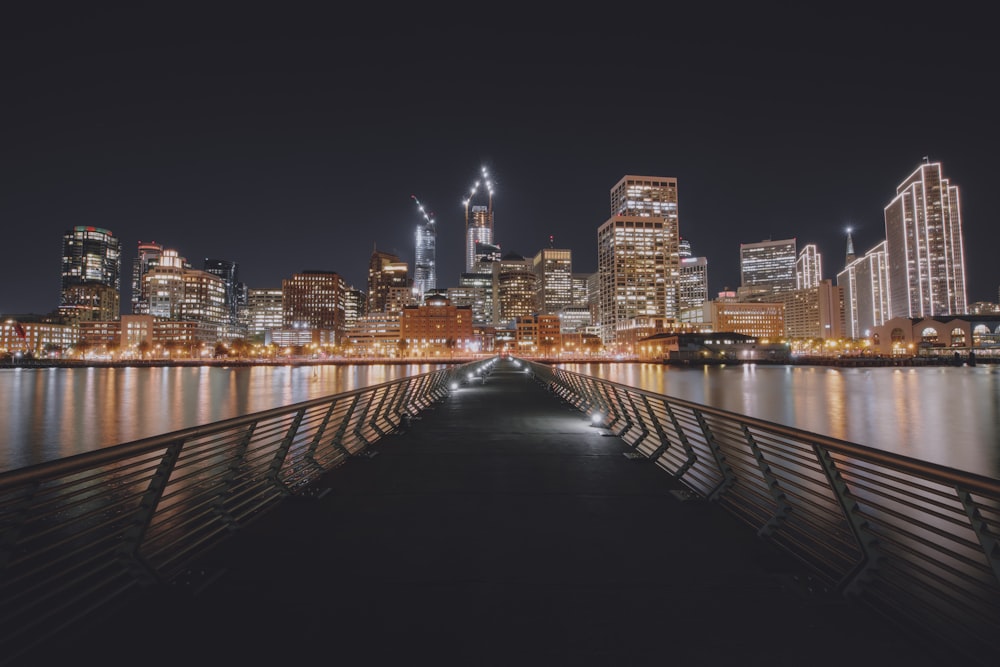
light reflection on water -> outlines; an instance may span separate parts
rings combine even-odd
[[[564,369],[593,375],[628,385],[869,446],[992,477],[1000,477],[1000,366],[952,367],[875,367],[849,368],[814,366],[774,366],[753,364],[698,368],[681,368],[649,363],[617,364],[560,364]]]
[[[0,470],[15,469],[100,448],[376,384],[437,369],[436,364],[213,367],[88,368],[0,369]]]

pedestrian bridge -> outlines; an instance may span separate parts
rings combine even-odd
[[[700,405],[517,359],[490,359],[0,474],[0,663],[34,665],[69,659],[106,665],[262,662],[314,660],[478,665],[811,664],[993,664],[1000,651],[1000,482]]]

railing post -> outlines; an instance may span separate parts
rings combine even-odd
[[[325,432],[339,399],[335,398],[331,399],[330,405],[317,429],[317,431],[306,451],[305,458],[311,462],[322,471],[323,467],[316,459],[316,453],[319,447],[319,444]]]
[[[273,484],[278,487],[286,494],[290,494],[291,490],[280,478],[280,472],[289,451],[305,414],[305,407],[297,411],[280,445],[276,450],[268,470],[267,479]]]
[[[378,432],[380,437],[383,437],[387,434],[379,427],[378,423],[379,417],[384,415],[387,421],[392,425],[394,430],[398,430],[398,424],[393,423],[389,418],[387,413],[383,413],[382,409],[390,393],[390,389],[388,386],[383,393],[369,421],[369,425]]]
[[[956,492],[970,521],[970,525],[977,537],[998,583],[1000,583],[1000,541],[990,532],[988,522],[983,518],[978,506],[973,500],[970,492],[960,487],[956,487]]]
[[[708,500],[715,500],[719,498],[725,490],[732,486],[736,481],[736,476],[732,469],[726,461],[725,457],[701,410],[694,410],[694,415],[701,429],[706,441],[707,446],[712,453],[719,471],[723,478],[716,487],[709,492],[706,496]]]
[[[146,533],[155,515],[159,503],[168,484],[183,447],[183,441],[178,440],[167,446],[159,462],[139,503],[132,522],[122,535],[122,542],[118,548],[118,552],[127,568],[137,580],[151,583],[158,580],[158,575],[154,568],[150,566],[140,554],[140,548]]]
[[[647,411],[651,416],[651,420],[659,441],[659,445],[650,453],[650,459],[654,461],[664,454],[671,445],[670,439],[659,420],[655,418],[653,409],[646,394],[641,396]],[[668,415],[673,416],[664,400],[664,406],[667,407]]]
[[[868,530],[868,522],[859,517],[859,506],[832,457],[826,449],[814,444],[813,448],[849,526],[862,553],[862,559],[837,585],[847,595],[858,594],[877,572],[880,555],[877,538]]]
[[[346,432],[352,416],[360,399],[360,394],[355,394],[350,405],[343,418],[331,443],[346,456],[351,456],[351,452],[343,445],[343,438]]]
[[[759,536],[770,536],[785,519],[791,509],[785,494],[781,489],[779,480],[773,473],[758,444],[746,424],[740,424],[741,428],[748,445],[767,484],[770,493],[776,504],[775,514],[757,531]]]

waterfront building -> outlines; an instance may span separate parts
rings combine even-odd
[[[514,343],[518,352],[528,355],[549,357],[557,355],[561,349],[562,341],[559,315],[545,314],[534,314],[515,318],[515,338]]]
[[[801,339],[838,339],[844,336],[843,291],[839,286],[834,285],[832,280],[824,279],[814,286],[773,294],[771,300],[784,306],[785,329],[784,334],[786,338]]]
[[[56,315],[18,315],[4,317],[0,324],[0,354],[30,354],[40,358],[51,353],[60,355],[67,350],[76,345],[79,339],[79,325],[71,319]]]
[[[705,303],[704,324],[713,332],[727,332],[740,333],[768,340],[781,340],[785,335],[784,303],[746,302],[715,300]]]
[[[796,265],[797,259],[796,238],[777,240],[769,240],[753,243],[740,243],[740,254],[741,284],[737,290],[737,298],[741,301],[750,301],[764,297],[776,292],[790,291],[796,289]]]
[[[476,182],[467,198],[463,202],[465,210],[465,273],[477,273],[477,244],[484,244],[490,246],[494,244],[493,186],[484,167],[482,171],[482,180]]]
[[[942,164],[925,161],[897,187],[895,198],[884,208],[886,251],[888,265],[889,307],[891,317],[927,317],[965,313],[967,309],[964,252],[959,188],[942,175]]]
[[[348,286],[339,274],[333,271],[313,270],[305,270],[282,281],[283,303],[283,328],[305,328],[323,330],[333,332],[335,343],[340,343],[345,328],[345,296]]]
[[[889,275],[885,240],[881,241],[861,257],[853,259],[837,276],[837,284],[843,291],[845,335],[851,338],[868,338],[875,328],[881,326],[889,317]],[[848,255],[854,256],[853,249]]]
[[[169,320],[147,315],[124,315],[118,321],[88,322],[80,324],[80,345],[84,356],[104,356],[118,358],[188,358],[211,354],[212,348],[208,346],[216,341],[206,341],[199,331],[199,323],[192,321]]]
[[[600,322],[602,345],[614,345],[618,328],[634,317],[677,317],[679,301],[678,288],[680,272],[677,178],[625,175],[610,191],[611,217],[598,228],[598,272],[600,276]]]
[[[538,250],[532,261],[532,269],[537,278],[535,297],[535,307],[538,312],[546,314],[554,314],[565,308],[573,305],[573,293],[572,252],[568,249],[558,249],[549,247]]]
[[[364,357],[387,357],[396,356],[400,353],[401,329],[401,313],[385,312],[371,312],[360,317],[345,331],[343,346],[346,355]]]
[[[758,337],[734,332],[678,333],[658,333],[640,342],[640,359],[646,361],[660,361],[696,363],[758,361],[788,361],[790,357],[790,347],[785,343],[764,342]]]
[[[74,321],[91,321],[103,319],[117,319],[120,315],[120,287],[121,251],[119,239],[108,229],[90,226],[76,226],[63,234],[62,249],[61,295],[59,309],[60,314]]]
[[[673,318],[657,317],[636,317],[626,322],[617,332],[616,345],[616,352],[626,355],[640,355],[640,346],[645,339],[665,333],[691,332],[700,330],[699,326],[680,323]]]
[[[1000,314],[961,314],[914,318],[897,317],[888,319],[880,326],[875,327],[871,336],[871,349],[874,354],[894,356],[934,355],[951,357],[956,352],[966,358],[970,351],[978,358],[1000,359]]]
[[[445,297],[436,295],[426,297],[424,305],[413,305],[403,308],[400,319],[400,329],[401,351],[405,356],[420,357],[450,355],[456,352],[463,354],[470,353],[478,349],[475,345],[472,308],[468,306],[458,306],[453,304]]]
[[[568,306],[558,311],[557,315],[560,317],[560,330],[564,335],[570,333],[581,333],[585,331],[592,325],[590,309],[584,306]]]
[[[815,244],[808,244],[803,247],[798,256],[795,267],[796,289],[805,289],[817,286],[823,278],[822,273],[822,259],[817,247]]]

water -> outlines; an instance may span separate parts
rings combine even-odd
[[[691,369],[652,364],[628,363],[624,364],[566,364],[562,367],[653,391],[1000,479],[1000,366],[851,368],[745,365]],[[436,364],[404,365],[100,368],[0,369],[0,470],[9,470],[99,448],[362,387],[432,370]]]
[[[0,369],[0,470],[10,470],[134,440],[376,384],[438,368],[435,364],[385,365],[354,365],[215,367],[84,368]]]
[[[991,477],[1000,478],[1000,366],[954,367],[880,367],[848,368],[811,366],[732,365],[720,367],[680,368],[656,364],[628,363],[624,364],[562,364],[562,368],[611,380],[619,383],[723,409]]]

